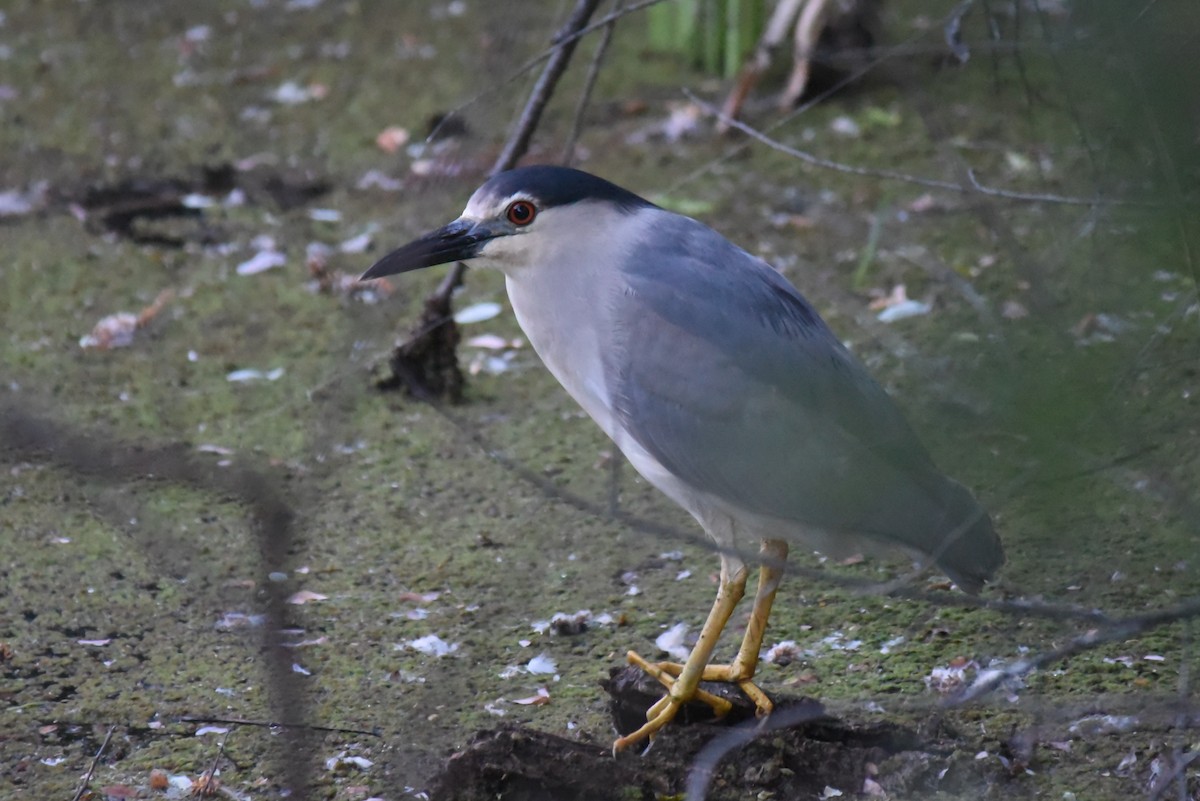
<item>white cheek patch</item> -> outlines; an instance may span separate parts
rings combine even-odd
[[[521,255],[517,237],[512,235],[498,237],[487,241],[482,247],[479,253],[480,257],[495,260],[498,266],[508,264]],[[528,258],[528,253],[524,253],[525,258]]]

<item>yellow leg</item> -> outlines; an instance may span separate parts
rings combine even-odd
[[[760,571],[758,588],[742,644],[733,662],[728,666],[711,666],[705,673],[703,680],[711,680],[735,682],[756,705],[756,714],[761,717],[770,713],[773,708],[772,702],[751,680],[755,674],[763,639],[775,596],[784,572],[783,567],[788,555],[788,546],[786,542],[777,540],[764,540],[759,551],[763,559]],[[713,675],[709,679],[710,669]]]
[[[665,674],[667,668],[647,671],[669,687],[665,696],[648,710],[646,724],[633,733],[617,739],[612,746],[615,753],[652,736],[673,718],[681,706],[694,698],[705,667],[711,657],[723,629],[737,604],[743,596],[747,579],[747,569],[739,559],[723,554],[721,575],[717,596],[697,642],[687,660],[674,680],[670,680]],[[629,652],[629,661],[644,668],[651,667],[637,653]],[[677,667],[671,663],[665,663],[672,668]]]
[[[723,557],[721,580],[716,600],[697,643],[684,665],[668,662],[651,664],[632,651],[627,658],[669,688],[667,694],[647,711],[647,725],[613,743],[615,752],[652,736],[674,717],[682,705],[692,700],[699,700],[711,706],[719,717],[731,709],[727,701],[698,689],[699,681],[720,681],[736,683],[755,704],[757,716],[769,714],[773,707],[772,701],[751,681],[755,672],[770,611],[781,579],[788,550],[787,542],[764,539],[760,551],[762,558],[758,587],[748,626],[737,655],[730,665],[707,665],[717,641],[734,608],[743,595],[747,576],[746,568],[739,560]]]

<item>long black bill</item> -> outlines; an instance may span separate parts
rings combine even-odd
[[[484,243],[498,235],[483,224],[460,219],[454,221],[407,244],[381,258],[361,276],[359,280],[368,280],[452,262],[467,260],[477,255]]]

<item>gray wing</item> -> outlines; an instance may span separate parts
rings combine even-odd
[[[667,468],[691,486],[758,513],[828,531],[862,535],[887,545],[902,545],[932,556],[966,589],[975,589],[1003,560],[989,519],[967,491],[938,470],[890,398],[841,344],[799,292],[771,268],[694,220],[664,213],[664,224],[670,227],[670,250],[650,242],[638,250],[639,263],[625,265],[628,290],[612,310],[619,342],[608,367],[615,379],[616,413],[626,429]]]

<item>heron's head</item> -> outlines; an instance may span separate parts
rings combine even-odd
[[[384,256],[362,275],[362,281],[451,262],[466,261],[507,271],[531,267],[553,266],[557,261],[553,255],[571,252],[572,244],[600,237],[620,237],[622,221],[641,210],[655,208],[649,201],[587,172],[555,166],[531,166],[498,173],[475,190],[459,218]]]

